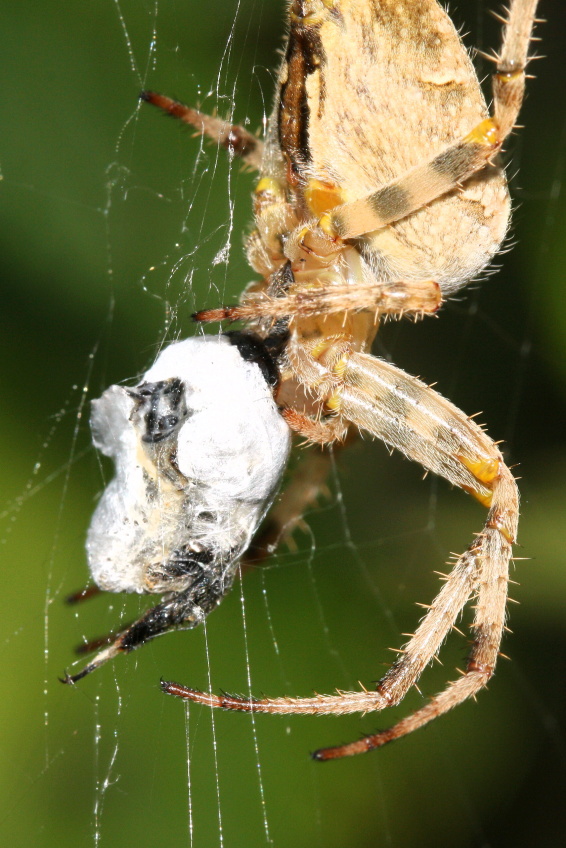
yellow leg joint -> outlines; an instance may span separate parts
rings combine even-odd
[[[328,412],[339,412],[341,408],[341,391],[336,391],[331,394],[325,401],[325,407]]]
[[[326,213],[321,216],[318,222],[318,226],[323,233],[327,236],[334,241],[340,237],[337,229],[334,223],[332,214]]]
[[[472,459],[458,454],[456,457],[472,474],[476,480],[486,488],[491,489],[499,474],[500,460],[496,459]],[[492,492],[482,493],[471,487],[466,486],[464,489],[474,496],[481,504],[487,508],[491,507],[493,495]]]
[[[456,458],[469,470],[478,481],[489,488],[497,478],[499,474],[500,461],[497,459],[483,459],[473,460],[463,456],[459,455]]]
[[[524,73],[524,69],[521,69],[513,71],[505,72],[500,72],[495,75],[498,82],[507,83],[513,82],[518,79],[522,77]]]
[[[275,200],[285,200],[285,191],[281,182],[272,178],[266,177],[262,177],[258,182],[253,193],[257,196],[263,195],[266,198],[272,198]]]
[[[348,362],[349,356],[341,356],[334,365],[332,369],[333,373],[339,378],[343,380],[346,369]]]
[[[314,345],[310,350],[310,354],[314,359],[318,361],[322,355],[332,348],[336,343],[336,338],[322,338],[319,342]]]
[[[343,199],[339,188],[332,184],[328,184],[313,178],[309,180],[304,192],[304,198],[310,210],[318,219],[330,210],[343,203]]]
[[[485,494],[479,492],[473,488],[468,486],[461,487],[470,494],[483,506],[488,509],[491,507],[493,498],[493,493],[489,492]]]
[[[496,147],[500,142],[500,134],[497,126],[493,120],[488,118],[480,123],[465,137],[464,141],[471,144],[476,144],[488,147]]]

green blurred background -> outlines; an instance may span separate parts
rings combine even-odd
[[[251,176],[150,108],[137,109],[137,93],[146,86],[227,115],[235,98],[234,119],[257,128],[270,104],[284,11],[280,0],[192,0],[7,3],[2,4],[0,182],[3,381],[0,427],[3,450],[0,536],[3,567],[0,832],[10,846],[262,846],[300,846],[338,848],[405,846],[556,846],[564,844],[565,702],[566,651],[564,551],[566,447],[565,154],[564,66],[566,13],[559,3],[542,2],[541,54],[521,120],[527,127],[513,139],[514,249],[500,259],[501,272],[447,306],[438,322],[386,326],[376,351],[432,383],[469,413],[482,409],[493,438],[505,438],[509,461],[521,465],[523,504],[520,561],[505,654],[490,690],[422,732],[369,756],[323,766],[309,761],[308,751],[388,725],[422,702],[416,691],[391,715],[336,718],[251,718],[192,709],[187,723],[183,706],[157,690],[160,676],[207,688],[248,692],[247,649],[253,692],[300,694],[371,683],[419,617],[414,602],[432,599],[448,550],[461,550],[482,521],[481,508],[401,459],[367,440],[339,458],[330,498],[310,513],[296,552],[283,551],[269,567],[245,578],[243,606],[238,586],[201,632],[172,634],[105,668],[71,690],[56,679],[73,660],[72,646],[131,618],[141,608],[138,599],[104,596],[73,610],[63,603],[66,594],[86,583],[84,534],[107,469],[89,448],[88,399],[148,366],[161,339],[193,331],[188,317],[194,307],[232,301],[250,277],[240,245],[249,221]],[[470,0],[452,6],[469,45],[496,46],[499,32],[484,3]],[[465,641],[455,636],[422,682],[423,695],[434,694],[465,656]]]

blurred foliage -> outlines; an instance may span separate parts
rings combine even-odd
[[[192,708],[186,724],[183,706],[158,692],[159,676],[203,687],[215,688],[247,692],[247,649],[254,693],[295,694],[371,683],[419,615],[413,603],[432,598],[447,550],[460,550],[482,519],[481,509],[435,479],[420,483],[421,471],[366,440],[339,458],[332,498],[312,512],[296,553],[283,552],[269,568],[245,578],[243,609],[238,587],[200,632],[173,634],[102,670],[72,691],[57,683],[76,643],[111,629],[138,612],[139,600],[104,596],[73,610],[62,599],[85,582],[84,533],[104,477],[89,445],[88,401],[109,384],[143,371],[163,338],[192,332],[189,316],[194,307],[232,301],[250,277],[240,245],[248,223],[251,176],[136,99],[144,86],[229,114],[235,94],[234,119],[258,128],[271,103],[273,69],[282,31],[283,3],[275,0],[148,2],[129,1],[3,3],[0,182],[3,384],[1,417],[3,594],[0,784],[1,831],[11,846],[154,845],[266,845],[266,822],[274,845],[319,846],[552,847],[563,843],[565,576],[560,530],[564,516],[566,370],[565,225],[564,7],[542,2],[541,51],[518,133],[510,143],[516,208],[512,251],[501,258],[501,271],[447,306],[439,321],[386,326],[376,350],[432,383],[467,411],[482,409],[491,435],[505,439],[510,462],[521,462],[523,513],[521,561],[506,654],[489,692],[416,735],[373,755],[324,766],[310,762],[307,751],[387,725],[421,702],[416,691],[392,715],[317,719],[214,715]],[[470,45],[496,46],[499,32],[482,1],[462,0],[454,12]],[[462,661],[466,646],[455,636],[423,681],[423,695],[432,694]],[[229,263],[220,261],[229,242]]]

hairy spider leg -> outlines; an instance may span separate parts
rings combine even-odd
[[[283,543],[291,547],[293,533],[302,524],[302,519],[307,509],[314,505],[321,494],[325,494],[326,483],[334,456],[339,446],[328,447],[310,446],[293,471],[289,481],[272,507],[241,560],[242,571],[264,564]]]
[[[193,315],[194,320],[207,323],[228,320],[255,320],[268,317],[274,321],[283,317],[289,318],[290,326],[296,319],[346,312],[374,311],[376,316],[401,317],[407,316],[422,317],[426,314],[435,314],[441,306],[442,294],[439,285],[433,281],[423,281],[407,282],[400,281],[393,283],[381,283],[354,282],[347,284],[323,284],[302,288],[299,283],[291,294],[273,297],[266,292],[254,292],[243,295],[241,305],[201,310]]]
[[[431,388],[392,365],[365,354],[351,353],[342,369],[342,387],[334,393],[333,402],[337,419],[352,422],[450,482],[471,493],[490,509],[484,527],[457,561],[450,576],[398,660],[378,683],[375,691],[347,692],[338,691],[335,695],[316,695],[310,698],[274,698],[248,699],[204,693],[172,683],[162,683],[163,691],[197,702],[233,710],[286,714],[340,714],[381,710],[399,703],[437,653],[462,608],[472,593],[478,591],[478,600],[473,628],[474,640],[465,675],[432,700],[427,706],[385,733],[372,736],[351,745],[317,752],[316,759],[332,759],[365,751],[405,734],[447,711],[486,685],[493,673],[504,625],[509,562],[518,522],[518,494],[516,484],[498,449],[481,428]],[[336,426],[330,425],[325,439],[336,438]],[[324,421],[319,421],[320,439],[324,438]],[[312,431],[303,433],[312,439]]]

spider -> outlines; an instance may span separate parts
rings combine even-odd
[[[260,172],[254,195],[255,227],[247,242],[248,262],[261,279],[246,288],[238,305],[202,310],[194,316],[198,322],[246,321],[239,343],[256,347],[256,361],[270,362],[276,374],[270,389],[288,429],[321,447],[343,443],[351,429],[367,432],[472,495],[488,509],[485,525],[459,557],[408,643],[374,689],[308,697],[246,698],[206,693],[171,682],[161,682],[164,692],[214,707],[251,712],[321,714],[378,711],[399,703],[432,661],[465,605],[475,598],[471,647],[464,673],[414,713],[391,727],[352,743],[315,751],[316,760],[329,760],[373,750],[424,725],[477,693],[493,676],[505,623],[509,564],[517,532],[519,498],[516,483],[497,446],[475,422],[429,386],[369,352],[381,319],[435,315],[445,299],[477,277],[498,251],[508,229],[510,202],[504,173],[497,155],[514,126],[522,101],[537,0],[512,0],[505,20],[501,52],[493,56],[493,113],[489,114],[474,68],[447,13],[433,0],[292,0],[289,4],[289,30],[265,143],[243,129],[150,91],[141,97],[186,122]],[[183,607],[174,594],[116,638],[74,681],[116,654],[172,628],[195,626],[195,605],[212,608],[231,583],[237,561],[257,550],[271,550],[314,498],[325,476],[324,460],[314,453],[275,505],[246,555],[242,541],[224,556],[225,585],[212,591],[201,554],[199,600]],[[283,447],[271,467],[272,476],[245,534],[248,541],[266,509],[282,467]]]

